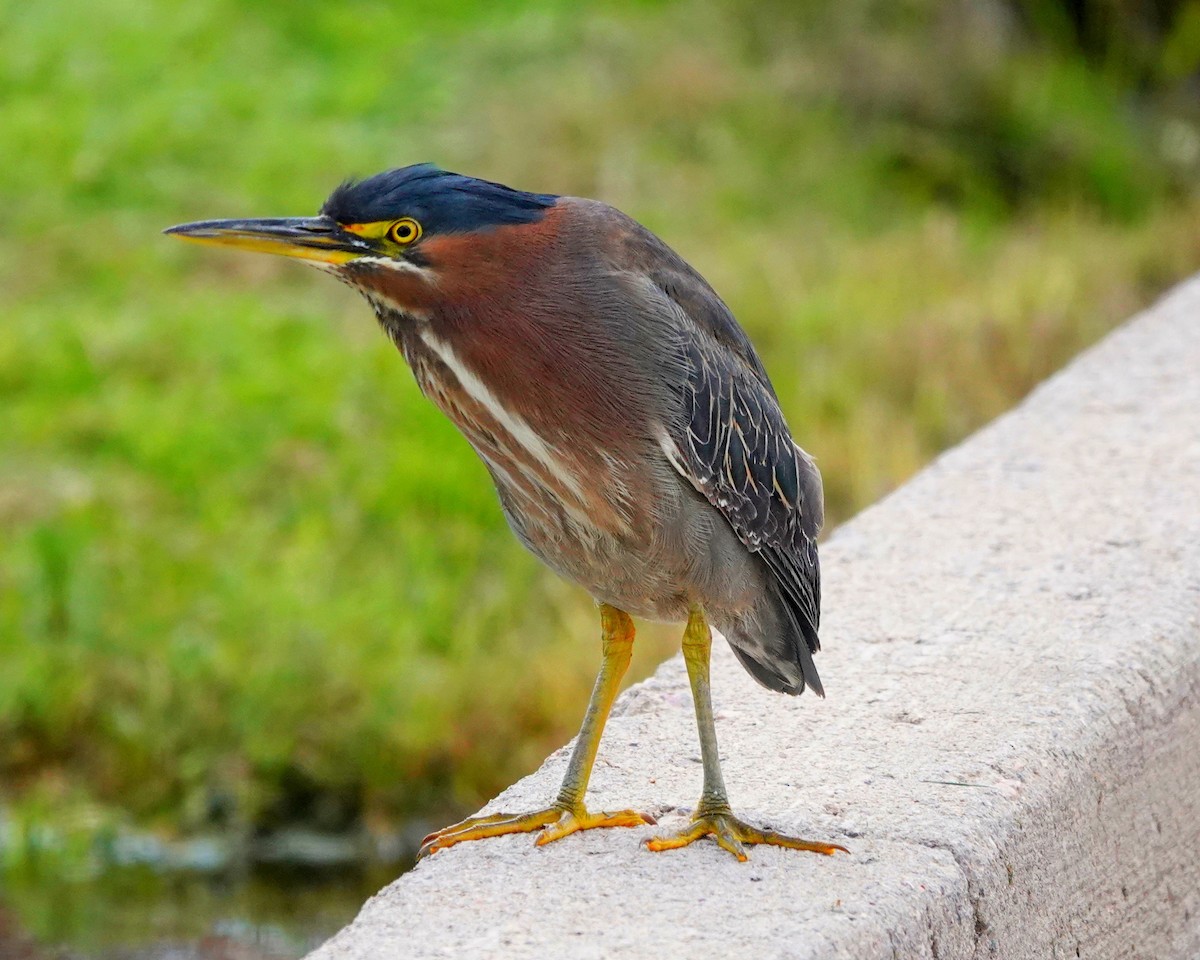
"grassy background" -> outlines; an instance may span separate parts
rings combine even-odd
[[[9,804],[52,820],[68,810],[132,819],[174,832],[286,822],[386,824],[448,806],[469,806],[535,763],[576,728],[597,659],[589,600],[542,571],[508,535],[485,473],[462,440],[421,397],[363,305],[341,286],[291,263],[188,248],[158,236],[165,225],[204,217],[311,213],[341,177],[424,160],[531,189],[602,197],[649,224],[708,276],[761,347],[798,439],[821,460],[833,522],[890,489],[1200,263],[1195,69],[1200,52],[1200,4],[1082,4],[1107,13],[1082,22],[1054,3],[821,2],[466,2],[111,0],[103,4],[0,1],[0,609],[0,787]],[[674,645],[669,632],[649,631],[634,668],[644,674]]]

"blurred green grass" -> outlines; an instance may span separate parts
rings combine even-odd
[[[0,784],[10,800],[52,810],[85,803],[180,832],[230,820],[256,827],[299,816],[386,824],[443,806],[468,806],[531,766],[575,729],[597,659],[589,601],[540,570],[507,533],[485,472],[452,428],[424,400],[364,306],[340,286],[290,263],[191,250],[158,236],[164,226],[198,217],[310,213],[342,177],[424,160],[531,189],[601,197],[646,222],[708,276],[761,347],[798,439],[820,459],[834,522],[878,498],[939,451],[1007,407],[1086,344],[1200,265],[1196,119],[1168,93],[1039,34],[1002,4],[627,2],[236,3],[231,0],[0,3],[0,205]],[[1195,31],[1186,16],[1163,44],[1163,75],[1195,74]],[[635,666],[644,675],[674,644],[671,631],[648,629]],[[297,794],[341,798],[322,814],[297,808]]]

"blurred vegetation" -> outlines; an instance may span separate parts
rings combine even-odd
[[[1198,86],[1200,2],[719,2],[317,2],[0,0],[0,204],[0,785],[10,801],[44,810],[115,809],[168,831],[267,827],[283,821],[384,826],[439,807],[467,807],[527,769],[575,730],[598,658],[589,600],[542,571],[508,535],[485,472],[462,440],[423,399],[362,303],[340,286],[292,263],[188,248],[158,236],[168,224],[205,217],[310,213],[342,177],[424,160],[531,189],[602,197],[647,223],[708,276],[761,347],[798,439],[820,459],[834,522],[881,496],[939,451],[1006,408],[1085,345],[1200,265]],[[674,646],[673,631],[649,630],[634,667],[644,674]]]

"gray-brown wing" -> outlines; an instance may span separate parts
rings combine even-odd
[[[816,652],[820,609],[820,575],[816,539],[824,518],[820,475],[812,461],[793,441],[771,382],[747,335],[703,277],[656,236],[617,213],[618,268],[635,270],[641,284],[649,285],[644,300],[660,300],[675,322],[679,355],[670,359],[682,367],[685,378],[679,398],[683,415],[667,424],[675,467],[722,513],[741,541],[767,563],[807,651],[795,651],[807,681],[818,693],[822,689],[808,652]]]
[[[728,350],[699,336],[684,344],[689,377],[683,397],[687,420],[672,438],[681,458],[676,466],[706,498],[720,510],[747,548],[759,554],[771,569],[811,651],[816,652],[820,609],[820,575],[816,539],[822,521],[821,484],[815,464],[795,445],[773,393]]]

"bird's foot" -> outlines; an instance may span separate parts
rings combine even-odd
[[[536,841],[536,845],[543,845],[581,830],[614,827],[631,827],[657,823],[655,819],[647,814],[632,810],[591,813],[581,804],[569,805],[556,803],[544,809],[524,814],[500,814],[470,818],[426,836],[418,855],[418,859],[461,842],[509,834],[544,830]]]
[[[769,830],[760,830],[735,817],[727,807],[721,809],[699,810],[694,814],[690,824],[676,833],[668,836],[657,836],[646,840],[646,846],[654,852],[683,847],[707,835],[712,835],[718,844],[744,863],[748,858],[743,844],[764,844],[831,855],[838,851],[849,852],[846,848],[836,844],[813,841],[788,836]]]

